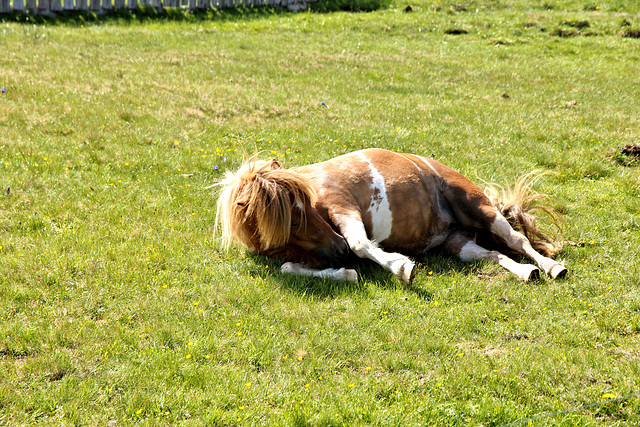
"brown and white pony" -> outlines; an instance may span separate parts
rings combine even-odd
[[[539,268],[553,278],[563,277],[567,271],[563,265],[550,258],[560,248],[535,227],[535,218],[525,211],[534,206],[534,200],[546,197],[536,193],[526,201],[521,195],[530,187],[531,179],[520,183],[513,200],[500,200],[497,190],[488,195],[467,178],[435,160],[417,155],[396,153],[380,149],[369,149],[346,154],[324,162],[285,170],[276,160],[247,162],[235,173],[227,172],[220,184],[222,188],[217,207],[216,225],[221,227],[224,242],[227,247],[234,241],[242,243],[254,252],[287,261],[282,267],[282,272],[355,281],[357,273],[346,268],[315,270],[341,262],[349,251],[362,258],[371,259],[393,273],[398,279],[410,284],[415,276],[415,264],[409,257],[418,257],[435,248],[459,256],[463,261],[492,260],[525,281],[539,276]],[[502,252],[515,253],[532,259],[538,266],[517,263]]]

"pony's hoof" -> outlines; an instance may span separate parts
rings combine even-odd
[[[397,277],[405,283],[409,285],[411,285],[415,277],[416,271],[415,264],[411,262],[406,262],[402,267],[402,269],[400,273]]]
[[[348,282],[358,283],[358,273],[354,270],[352,270],[348,268],[342,268],[338,271],[340,274],[336,276],[336,279],[341,280],[345,280]]]
[[[295,269],[296,265],[294,263],[290,262],[285,262],[281,267],[281,272],[287,274],[295,274],[296,268]]]
[[[556,279],[562,279],[567,275],[568,271],[562,264],[555,264],[550,270],[548,274],[551,278]]]
[[[527,269],[520,274],[519,275],[520,278],[526,282],[537,280],[540,278],[540,272],[539,268],[533,265],[525,264],[523,265],[528,267],[527,268]]]

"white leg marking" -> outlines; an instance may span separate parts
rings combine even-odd
[[[411,284],[415,271],[415,264],[407,257],[401,254],[385,252],[372,242],[367,236],[364,225],[361,221],[349,218],[341,218],[339,227],[341,232],[345,238],[352,251],[361,258],[368,258],[379,264],[394,274],[399,279],[408,284]]]
[[[469,262],[479,260],[489,260],[497,263],[504,268],[513,273],[522,280],[527,281],[537,276],[539,271],[536,266],[529,264],[521,264],[514,261],[508,257],[496,251],[490,251],[477,245],[475,242],[470,240],[460,249],[459,258],[464,261]]]
[[[502,215],[498,215],[490,227],[490,231],[505,240],[505,241],[510,248],[528,257],[537,263],[540,268],[547,274],[553,278],[566,275],[567,269],[560,263],[550,258],[544,256],[535,251],[526,237],[512,228],[508,222]]]
[[[344,281],[357,282],[357,273],[355,270],[342,268],[338,269],[325,269],[321,270],[311,269],[295,263],[287,262],[281,266],[281,272],[283,273],[306,276],[325,278]]]
[[[381,242],[390,236],[392,227],[393,217],[386,191],[385,181],[382,175],[369,160],[363,155],[369,165],[372,182],[370,188],[372,192],[372,199],[368,210],[371,214],[372,222],[372,238],[376,241]]]

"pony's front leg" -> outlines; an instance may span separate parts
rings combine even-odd
[[[281,272],[296,275],[316,277],[333,279],[334,280],[340,280],[353,282],[357,282],[357,278],[358,276],[356,271],[352,269],[347,269],[343,268],[337,269],[332,268],[320,270],[307,268],[301,264],[287,262],[281,266]]]
[[[335,216],[333,220],[337,222],[341,232],[350,248],[358,257],[370,259],[391,272],[399,279],[407,284],[412,284],[416,271],[414,262],[404,255],[397,253],[392,253],[386,252],[378,247],[375,243],[368,238],[364,225],[361,221],[350,218],[341,218],[337,221]]]

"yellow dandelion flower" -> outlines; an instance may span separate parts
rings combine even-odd
[[[252,383],[251,382],[247,382],[246,385],[246,387],[251,387],[252,385]]]
[[[187,345],[189,346],[192,346],[193,344],[193,342],[191,341],[190,342],[189,341]]]
[[[364,369],[369,370],[373,369],[372,368],[371,366],[368,366]]]
[[[185,357],[188,359],[189,359],[193,356],[191,354],[187,354]]]
[[[348,386],[350,388],[352,388],[356,385],[354,383],[350,383]]]
[[[302,355],[301,357],[300,355],[297,359],[298,361],[302,361],[303,359]]]
[[[140,409],[136,411],[136,414],[139,415],[142,413],[142,409]]]

